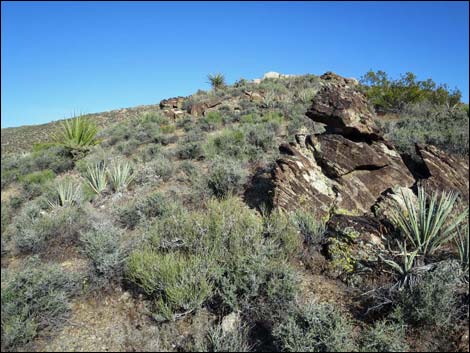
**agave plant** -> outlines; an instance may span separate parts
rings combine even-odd
[[[223,74],[219,73],[215,74],[209,74],[208,77],[209,82],[214,90],[216,90],[224,87],[225,85],[225,78]]]
[[[55,134],[54,138],[56,142],[65,146],[73,150],[80,150],[85,149],[97,143],[96,135],[98,131],[96,124],[92,121],[82,116],[79,116],[74,118],[63,121],[60,126],[60,130]]]
[[[121,191],[125,190],[132,181],[133,181],[134,177],[132,168],[129,162],[125,161],[114,161],[107,169],[107,173],[114,191]]]
[[[463,212],[455,217],[451,217],[458,195],[452,192],[442,192],[440,196],[435,192],[428,199],[424,187],[418,186],[418,199],[416,204],[409,195],[402,193],[401,197],[403,201],[404,208],[397,203],[391,213],[392,220],[411,243],[416,250],[425,257],[432,254],[445,243],[454,237],[456,228],[465,218],[467,214],[467,209]]]
[[[469,264],[469,226],[467,221],[466,225],[457,229],[457,236],[453,239],[457,247],[460,261],[462,265],[464,272],[468,272],[470,267]]]
[[[57,183],[55,188],[56,194],[54,199],[48,201],[49,205],[53,208],[61,207],[65,207],[80,203],[81,197],[81,185],[74,182],[70,180],[65,179]]]
[[[97,194],[99,194],[105,190],[107,186],[107,182],[108,178],[105,165],[100,163],[88,166],[86,171],[85,176],[87,183],[93,191]]]

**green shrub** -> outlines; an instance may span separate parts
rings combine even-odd
[[[209,343],[206,351],[213,352],[250,352],[252,348],[249,342],[249,332],[248,327],[239,324],[233,330],[228,332],[224,332],[221,325],[217,325],[209,330],[208,339]]]
[[[142,290],[145,294],[154,299],[158,311],[157,318],[166,319],[174,319],[180,315],[197,309],[210,295],[212,291],[212,286],[208,277],[208,265],[206,260],[197,256],[189,255],[185,255],[178,253],[160,253],[145,247],[143,250],[136,251],[131,254],[127,263],[126,275],[129,280]]]
[[[239,192],[247,179],[247,173],[237,161],[228,159],[216,158],[212,163],[210,167],[210,173],[207,179],[207,185],[213,194],[217,197],[224,197],[231,194],[235,194]]]
[[[404,318],[409,322],[415,325],[428,325],[441,327],[445,327],[452,323],[459,312],[456,289],[462,275],[460,264],[455,261],[445,261],[438,264],[435,270],[428,273],[420,280],[418,284],[406,290],[403,290],[398,293],[397,303],[404,313]]]
[[[374,324],[374,326],[362,332],[360,339],[360,350],[363,352],[405,352],[410,350],[406,343],[405,326],[402,321],[396,322],[392,320],[382,320]]]
[[[45,169],[45,170],[35,172],[19,177],[20,181],[26,184],[43,184],[55,178],[55,175],[53,171],[49,169]]]
[[[178,147],[177,154],[179,158],[184,160],[189,159],[198,159],[202,157],[203,155],[203,151],[200,143],[198,142],[187,142]]]
[[[91,274],[92,282],[96,284],[106,285],[111,281],[115,281],[120,280],[123,269],[123,265],[126,259],[126,252],[122,244],[122,239],[123,233],[110,224],[104,223],[94,225],[89,231],[82,232],[80,239],[82,252],[90,261],[92,273]]]
[[[31,258],[19,272],[12,274],[11,278],[7,279],[4,287],[2,283],[1,306],[2,345],[10,349],[23,345],[31,341],[43,328],[56,326],[64,320],[69,311],[69,297],[76,292],[78,282],[76,277],[66,272],[58,265],[44,265],[36,258]]]
[[[298,307],[284,318],[283,322],[274,328],[273,333],[274,337],[279,341],[280,347],[283,351],[294,352],[350,352],[355,350],[355,344],[352,338],[352,332],[353,328],[349,320],[342,315],[335,307],[329,304],[324,304],[310,303],[305,306]]]
[[[206,114],[200,121],[201,126],[203,130],[207,131],[216,129],[223,125],[224,120],[220,112],[216,111],[211,111]]]
[[[319,245],[325,233],[325,226],[310,213],[303,210],[299,209],[291,215],[293,221],[297,226],[304,239],[304,243],[310,246]]]
[[[269,237],[282,251],[288,257],[295,255],[299,251],[301,244],[301,238],[297,228],[284,213],[277,211],[273,211],[272,213],[263,217],[265,236]]]
[[[87,226],[87,218],[83,211],[77,207],[58,208],[49,213],[45,213],[36,204],[32,204],[25,207],[21,214],[13,219],[12,239],[18,250],[22,253],[36,253],[44,250],[50,239],[59,239],[63,242],[69,242],[74,243],[78,238],[79,231],[85,230]]]
[[[216,135],[209,137],[205,145],[203,146],[204,154],[210,158],[213,158],[217,156],[229,157],[242,160],[242,159],[246,158],[246,144],[244,132],[239,129],[232,129],[226,128]]]

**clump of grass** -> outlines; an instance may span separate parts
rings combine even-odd
[[[459,259],[463,269],[464,273],[468,273],[469,269],[469,256],[470,258],[469,251],[470,244],[469,237],[469,226],[467,220],[467,224],[457,229],[457,235],[454,239],[457,249],[458,249]]]
[[[468,210],[466,210],[454,218],[452,216],[458,195],[452,192],[442,192],[440,196],[435,192],[428,199],[424,187],[418,186],[418,200],[416,206],[410,196],[406,194],[401,195],[405,207],[404,209],[397,203],[391,215],[392,220],[399,228],[406,238],[421,255],[426,256],[431,255],[445,243],[450,240],[455,236],[455,229],[467,216]]]

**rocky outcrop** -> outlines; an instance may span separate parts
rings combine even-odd
[[[344,214],[360,216],[374,212],[381,206],[382,216],[386,216],[383,211],[394,199],[393,195],[399,191],[409,193],[419,178],[424,178],[423,183],[433,190],[456,190],[468,201],[469,194],[468,171],[468,159],[451,156],[432,146],[417,146],[418,154],[422,157],[421,170],[413,170],[413,164],[406,164],[393,145],[384,139],[374,122],[375,113],[368,105],[366,99],[358,89],[357,80],[343,78],[331,72],[321,76],[323,86],[315,97],[306,115],[313,120],[327,125],[326,132],[321,134],[296,134],[296,142],[279,146],[281,156],[277,161],[272,173],[273,186],[273,206],[286,210],[294,210],[300,207],[310,209],[318,218],[329,218],[335,214]]]
[[[182,109],[185,98],[181,96],[177,97],[175,97],[162,100],[159,104],[161,109],[174,109],[172,108],[178,109]]]
[[[366,98],[358,89],[356,80],[344,78],[333,73],[329,72],[321,76],[323,86],[316,95],[312,105],[306,114],[310,119],[327,125],[329,132],[339,134],[353,138],[376,140],[383,140],[382,135],[374,121],[375,114],[373,110],[369,105]]]
[[[422,181],[424,186],[433,191],[449,191],[458,192],[461,197],[468,203],[469,199],[469,158],[459,157],[445,153],[434,146],[428,145],[417,145],[416,148],[418,155],[422,158],[428,173],[428,178]]]
[[[211,108],[213,108],[222,103],[223,102],[219,99],[212,99],[214,100],[210,100],[198,103],[194,103],[188,107],[188,113],[189,113],[194,116],[204,116],[206,111]]]

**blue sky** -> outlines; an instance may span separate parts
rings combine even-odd
[[[199,2],[166,3],[162,2],[1,2],[1,109],[2,127],[42,123],[71,116],[74,112],[91,113],[145,104],[154,104],[167,97],[190,94],[199,89],[208,89],[207,73],[224,72],[229,83],[242,77],[249,79],[260,77],[267,71],[296,74],[310,73],[321,74],[330,70],[345,76],[359,77],[370,69],[381,69],[393,76],[409,71],[414,72],[421,79],[432,78],[437,82],[462,89],[464,101],[468,102],[469,70],[469,6],[467,2],[336,2]]]

